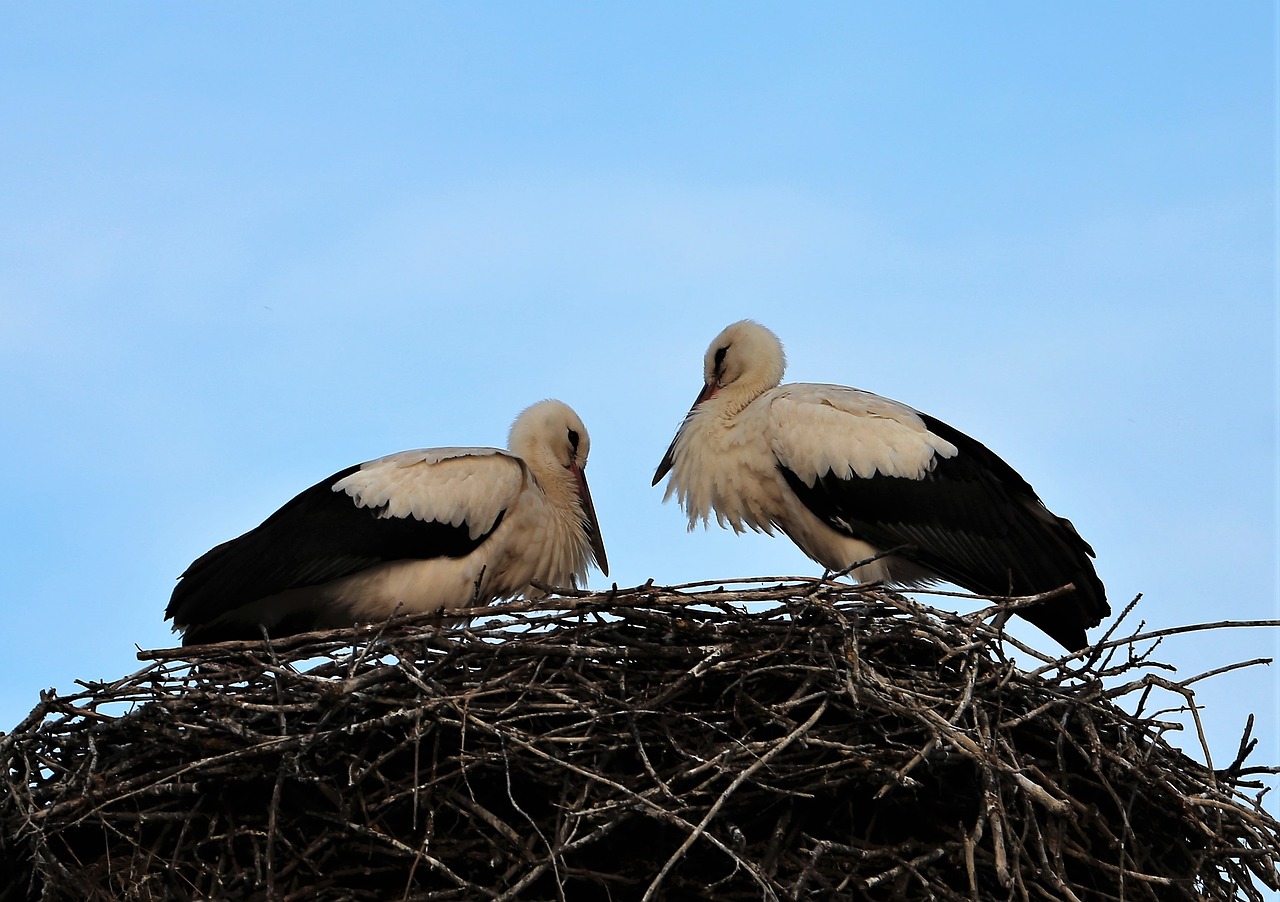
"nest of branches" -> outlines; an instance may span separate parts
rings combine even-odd
[[[1262,887],[1280,890],[1280,825],[1261,805],[1266,767],[1247,768],[1248,730],[1232,765],[1213,771],[1170,746],[1162,736],[1179,725],[1142,713],[1157,690],[1194,713],[1188,686],[1159,677],[1143,636],[1101,642],[1089,658],[1048,659],[1002,635],[989,610],[966,616],[945,613],[896,594],[819,580],[769,580],[715,589],[706,584],[554,597],[473,611],[471,620],[396,619],[389,624],[266,641],[140,653],[151,664],[129,677],[67,696],[48,695],[12,734],[0,736],[5,785],[0,790],[0,900],[37,899],[769,899],[1262,899]]]

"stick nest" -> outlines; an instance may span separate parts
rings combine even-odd
[[[13,734],[1,735],[0,900],[38,899],[773,899],[1262,899],[1262,887],[1280,890],[1280,825],[1261,805],[1267,767],[1247,768],[1248,729],[1234,764],[1217,772],[1168,745],[1162,734],[1180,726],[1142,713],[1156,692],[1195,716],[1189,688],[1161,678],[1137,636],[1102,642],[1089,658],[1049,659],[1000,634],[988,610],[962,617],[892,593],[826,581],[772,579],[715,589],[708,584],[576,594],[489,608],[469,621],[398,618],[389,624],[265,641],[139,653],[150,665],[128,677],[67,696],[47,695]]]

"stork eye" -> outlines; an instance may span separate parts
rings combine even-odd
[[[714,358],[714,366],[716,374],[721,373],[728,348],[727,345],[716,350]]]
[[[579,447],[580,439],[579,433],[576,430],[570,429],[567,434],[570,446],[575,453]]]

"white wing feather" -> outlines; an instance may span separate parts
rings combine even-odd
[[[526,473],[523,462],[507,453],[493,448],[434,448],[401,452],[368,462],[332,486],[335,492],[345,492],[359,507],[384,508],[383,517],[407,517],[459,526],[465,524],[473,540],[491,531],[500,513],[514,504],[526,486]]]
[[[953,444],[930,432],[916,410],[865,391],[834,385],[796,383],[774,390],[770,404],[770,446],[778,461],[810,485],[829,470],[839,479],[870,478],[878,474],[921,480],[933,467],[937,457],[951,458],[959,451]]]

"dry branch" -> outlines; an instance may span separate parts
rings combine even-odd
[[[499,899],[610,898],[1039,900],[1262,899],[1262,888],[1280,889],[1280,824],[1263,808],[1261,777],[1278,769],[1243,766],[1253,744],[1247,731],[1231,767],[1215,772],[1168,745],[1162,733],[1178,726],[1140,713],[1158,691],[1194,712],[1191,679],[1173,683],[1135,642],[1113,638],[1092,657],[1055,660],[1018,645],[987,622],[999,609],[959,617],[892,593],[824,580],[773,579],[717,588],[711,583],[572,594],[473,611],[444,623],[430,616],[291,638],[139,653],[150,664],[131,676],[68,696],[48,695],[0,746],[5,778],[0,812],[0,899]],[[1015,666],[1008,649],[1021,649],[1035,670]]]

